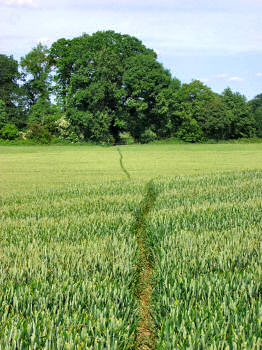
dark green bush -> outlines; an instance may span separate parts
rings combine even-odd
[[[13,140],[17,138],[19,134],[19,130],[17,128],[14,124],[6,124],[1,128],[0,133],[1,137],[6,140]]]
[[[180,127],[177,133],[177,137],[178,137],[184,141],[187,142],[197,142],[201,141],[203,137],[203,133],[200,126],[199,125],[196,120],[192,118],[189,118],[185,120]]]
[[[144,144],[155,141],[157,139],[157,135],[150,129],[146,129],[142,135],[141,133],[140,139],[139,141]]]

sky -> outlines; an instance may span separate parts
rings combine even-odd
[[[148,47],[154,49],[158,56],[158,60],[176,77],[183,83],[188,83],[193,79],[199,79],[214,90],[219,93],[228,87],[243,94],[249,99],[262,92],[262,0],[0,0],[0,54],[12,55],[18,60],[27,53],[40,42],[49,46],[59,38],[73,38],[84,33],[91,34],[100,30],[112,30],[137,37]]]

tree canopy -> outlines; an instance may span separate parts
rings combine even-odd
[[[111,143],[117,143],[128,139],[140,142],[146,142],[157,138],[178,137],[190,142],[194,142],[206,139],[224,139],[256,136],[262,136],[262,93],[248,103],[244,96],[227,88],[220,95],[214,92],[202,82],[195,80],[188,84],[183,84],[158,62],[156,53],[147,47],[137,38],[112,31],[100,31],[90,35],[86,34],[72,39],[61,38],[52,44],[50,49],[40,43],[21,59],[20,65],[10,56],[0,55],[0,129],[7,125],[14,125],[31,137],[42,132],[46,140],[55,137],[72,141],[89,141]]]

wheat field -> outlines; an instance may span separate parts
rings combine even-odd
[[[261,247],[262,205],[262,145],[237,145],[151,145],[120,146],[124,169],[131,175],[129,180],[120,165],[119,153],[115,147],[55,146],[0,147],[0,345],[0,349],[230,349],[262,349],[262,251]]]

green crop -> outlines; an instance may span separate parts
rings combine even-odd
[[[0,349],[73,349],[118,350],[143,348],[147,342],[154,349],[262,349],[262,248],[261,244],[262,204],[261,145],[138,145],[120,147],[122,170],[119,163],[119,155],[115,148],[89,147],[1,147],[0,162]]]
[[[262,173],[255,171],[222,175],[179,178],[168,181],[159,181],[158,186],[162,190],[155,207],[147,221],[147,242],[154,268],[154,288],[152,306],[157,342],[156,349],[240,349],[260,349],[262,345],[262,244],[261,238],[262,216]]]
[[[75,349],[128,349],[132,347],[137,321],[137,303],[134,295],[136,278],[134,268],[137,258],[137,245],[134,235],[130,234],[132,219],[130,206],[140,200],[140,187],[126,184],[124,191],[121,183],[110,183],[106,185],[74,186],[54,191],[26,195],[22,197],[18,195],[4,201],[1,209],[0,294],[0,349]]]

